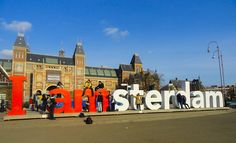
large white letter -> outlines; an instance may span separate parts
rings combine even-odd
[[[208,91],[210,92],[205,92],[205,104],[206,108],[215,107],[223,107],[224,105],[223,100],[223,96],[221,92],[219,91],[216,92],[212,91]]]
[[[162,102],[163,100],[162,104],[162,108],[165,109],[170,109],[169,103],[171,103],[169,101],[171,96],[174,96],[175,95],[175,91],[171,90],[173,91],[162,91]]]
[[[115,106],[115,110],[122,111],[126,111],[128,109],[129,105],[129,103],[127,99],[121,96],[126,96],[128,92],[127,91],[122,89],[117,89],[119,90],[115,90],[114,94],[113,92],[113,97],[116,102]]]
[[[184,86],[181,87],[183,88],[184,92],[181,91],[181,95],[184,95],[186,97],[186,103],[191,107],[191,104],[190,104],[190,82],[189,81],[186,81],[184,82]],[[185,93],[184,93],[185,92]]]
[[[204,96],[202,92],[198,91],[195,91],[191,92],[192,97],[191,98],[191,104],[193,108],[204,108]]]
[[[149,91],[146,95],[145,99],[145,103],[146,107],[150,109],[151,110],[156,110],[160,108],[161,108],[161,104],[158,102],[162,102],[162,98],[160,92],[156,90],[151,90],[153,91]]]

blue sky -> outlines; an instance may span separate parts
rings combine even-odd
[[[118,68],[119,64],[129,64],[132,56],[135,52],[139,54],[143,63],[144,68],[154,70],[164,75],[164,84],[176,77],[183,79],[187,78],[191,80],[200,76],[204,85],[220,85],[218,63],[218,59],[211,59],[212,53],[208,54],[207,51],[208,43],[213,40],[217,41],[223,55],[226,83],[231,85],[236,83],[236,0],[36,0],[0,0],[0,58],[7,58],[14,42],[18,31],[24,31],[26,39],[32,53],[39,53],[44,54],[57,55],[59,49],[63,48],[67,57],[71,57],[74,51],[75,46],[78,41],[82,41],[86,55],[86,65],[99,67],[101,65]],[[216,45],[211,45],[212,50],[216,49]]]

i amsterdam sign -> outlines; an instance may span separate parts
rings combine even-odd
[[[190,86],[189,81],[185,82],[184,91],[164,91],[160,92],[156,90],[152,90],[147,92],[144,97],[145,104],[141,106],[142,111],[145,107],[151,110],[166,109],[170,109],[170,97],[173,101],[171,102],[177,107],[176,93],[179,93],[186,97],[186,101],[191,107],[196,108],[209,108],[222,107],[224,106],[223,97],[222,93],[219,91],[215,92],[213,91],[209,91],[205,92],[197,91],[190,92]],[[62,102],[65,104],[61,107],[55,109],[55,113],[77,113],[82,112],[82,98],[83,90],[77,88],[74,92],[74,108],[72,108],[71,102],[72,100],[69,91],[60,88],[49,91],[50,94],[62,94],[64,98],[56,98],[56,102]],[[113,92],[113,96],[115,101],[115,109],[118,111],[127,111],[131,106],[131,109],[136,109],[135,99],[132,95],[138,95],[136,94],[144,95],[144,91],[139,89],[139,85],[134,83],[129,91],[122,89],[118,89]],[[23,76],[12,76],[9,78],[12,82],[12,106],[11,110],[7,114],[8,116],[17,115],[25,115],[26,111],[22,109],[23,101],[23,83],[27,78]],[[101,92],[103,96],[103,112],[106,112],[109,103],[108,98],[109,94],[106,89],[100,89],[95,91],[93,96],[91,90],[86,90],[84,95],[88,95],[89,99],[89,112],[96,112],[96,98],[99,92]],[[124,96],[128,95],[129,100]]]

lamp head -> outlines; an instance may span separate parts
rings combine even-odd
[[[210,49],[209,46],[207,52],[210,53]]]

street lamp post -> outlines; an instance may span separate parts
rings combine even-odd
[[[219,66],[220,78],[221,86],[221,90],[223,94],[225,94],[224,90],[225,86],[224,73],[223,61],[223,57],[218,45],[219,44],[215,41],[212,41],[208,43],[208,53],[210,53],[211,44],[212,45],[216,45],[216,49],[213,53],[212,59],[213,58],[214,60],[214,55],[217,51]]]

